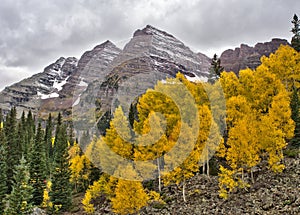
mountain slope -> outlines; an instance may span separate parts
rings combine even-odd
[[[23,80],[17,83],[5,88],[0,94],[0,106],[4,111],[8,111],[12,106],[16,106],[19,113],[23,110],[29,110],[37,111],[42,104],[42,101],[47,99],[59,97],[63,86],[67,83],[69,78],[74,72],[76,68],[77,63],[77,59],[73,57],[66,58],[60,57],[56,62],[51,64],[45,68],[43,72],[36,74],[29,78]]]
[[[180,41],[173,36],[152,26],[148,25],[141,30],[137,30],[133,35],[132,39],[126,45],[122,51],[111,63],[107,70],[107,75],[104,79],[98,79],[93,82],[82,95],[79,102],[76,107],[73,107],[73,114],[78,123],[77,131],[83,126],[82,130],[86,130],[88,126],[92,126],[89,122],[97,123],[102,133],[108,125],[109,118],[113,112],[115,107],[120,104],[123,106],[125,112],[128,113],[130,104],[135,102],[138,96],[144,93],[147,89],[151,88],[156,84],[158,80],[162,80],[168,77],[175,77],[178,72],[184,73],[188,79],[195,80],[199,80],[206,81],[208,77],[210,61],[207,57],[193,52]],[[91,112],[91,110],[96,110],[96,114]]]
[[[75,91],[79,89],[84,89],[96,78],[100,79],[106,76],[105,70],[115,56],[117,56],[120,51],[114,44],[109,41],[107,41],[97,46],[93,50],[85,52],[79,60],[73,57],[65,58],[61,57],[55,62],[46,67],[43,72],[34,75],[17,83],[5,88],[0,94],[0,106],[6,113],[12,106],[16,106],[19,114],[24,110],[26,111],[31,110],[40,116],[46,116],[49,112],[58,111],[64,112],[66,115],[70,115],[73,101],[76,96]]]

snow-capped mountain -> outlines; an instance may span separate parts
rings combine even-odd
[[[107,76],[103,79],[97,79],[89,85],[86,91],[80,94],[80,99],[74,103],[78,107],[74,107],[75,113],[75,118],[83,120],[80,126],[86,126],[89,122],[93,121],[92,117],[97,117],[97,122],[101,131],[107,126],[108,119],[113,112],[115,107],[121,103],[126,106],[124,111],[127,112],[130,105],[135,100],[148,89],[153,87],[160,80],[166,79],[166,77],[175,77],[178,72],[182,73],[188,78],[193,81],[206,81],[209,73],[210,59],[206,56],[197,54],[193,52],[179,40],[170,34],[155,28],[148,24],[144,29],[135,31],[131,40],[127,43],[122,51],[115,57],[107,68]],[[89,110],[96,110],[96,113],[91,114]]]
[[[44,71],[5,88],[0,94],[0,108],[7,112],[11,107],[16,106],[20,115],[23,110],[30,110],[42,117],[51,112],[61,112],[65,115],[72,116],[74,111],[78,113],[73,115],[82,119],[86,116],[82,113],[95,112],[91,115],[97,118],[96,122],[106,124],[115,106],[121,102],[130,103],[149,88],[153,87],[159,80],[163,80],[167,77],[173,77],[179,72],[183,73],[190,81],[206,81],[209,76],[210,59],[202,53],[195,53],[182,42],[172,35],[147,24],[145,28],[136,30],[131,39],[122,50],[109,41],[103,43],[84,53],[78,61],[75,57],[60,58],[55,62],[46,67]],[[255,68],[259,63],[259,58],[263,55],[267,55],[274,51],[277,46],[288,42],[278,39],[274,39],[268,43],[260,43],[250,50],[248,46],[242,45],[240,49],[225,51],[221,56],[221,62],[227,71],[245,67]],[[240,58],[244,64],[235,68]]]
[[[32,110],[35,114],[39,114],[40,116],[47,115],[48,112],[57,111],[62,111],[66,115],[70,115],[73,102],[76,90],[83,90],[96,78],[103,78],[107,75],[104,72],[114,57],[117,56],[120,51],[115,45],[108,41],[96,46],[93,50],[85,52],[79,60],[74,57],[69,57],[67,58],[61,57],[55,62],[46,67],[43,72],[34,75],[17,83],[5,88],[0,94],[0,108],[5,112],[15,105],[20,115],[24,109],[24,111]]]
[[[148,24],[145,28],[135,31],[131,40],[122,50],[117,47],[111,42],[107,41],[84,53],[79,60],[73,57],[64,58],[62,57],[55,62],[46,67],[43,72],[39,73],[10,86],[5,88],[0,94],[0,106],[4,111],[8,111],[12,106],[16,106],[19,112],[30,110],[41,116],[53,111],[60,111],[67,115],[71,115],[73,106],[83,106],[87,108],[86,111],[94,105],[96,100],[98,110],[101,116],[111,111],[111,105],[115,97],[116,93],[120,93],[120,90],[126,81],[133,82],[135,92],[130,91],[128,96],[137,96],[144,92],[148,88],[154,86],[158,80],[164,79],[167,77],[174,77],[178,72],[182,72],[188,78],[192,80],[207,80],[210,62],[209,58],[202,54],[198,54],[193,52],[179,40],[169,33],[160,30]],[[138,74],[139,80],[134,79]]]

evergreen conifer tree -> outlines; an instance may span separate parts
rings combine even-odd
[[[16,109],[15,107],[11,109],[11,110],[6,117],[6,120],[4,124],[4,131],[6,139],[7,149],[9,152],[7,155],[7,166],[12,168],[7,168],[7,183],[8,191],[10,194],[12,187],[12,183],[14,172],[14,167],[19,163],[20,157],[20,153],[21,153],[18,142],[17,133],[17,128]]]
[[[299,20],[297,15],[295,14],[294,13],[293,20],[291,21],[293,25],[293,26],[292,30],[290,31],[294,34],[291,41],[291,44],[294,49],[299,52],[300,50],[300,20]]]
[[[51,165],[53,156],[53,150],[52,139],[53,125],[51,113],[49,113],[49,114],[46,125],[44,140],[45,145],[46,149],[46,162],[47,172],[47,176],[50,176]]]
[[[39,205],[42,203],[43,199],[43,193],[46,185],[45,184],[46,175],[45,177],[46,170],[45,155],[45,147],[43,139],[43,134],[44,136],[41,126],[39,122],[35,138],[35,140],[31,149],[30,158],[30,169],[31,181],[30,179],[31,184],[34,189],[33,194],[33,201],[34,205]]]
[[[0,171],[1,169],[0,174],[0,215],[2,215],[4,210],[4,200],[7,193],[7,172],[6,157],[7,153],[5,144],[3,140],[6,140],[3,138],[5,138],[1,128],[0,129]]]
[[[61,115],[59,113],[56,131],[54,146],[54,159],[52,169],[52,174],[51,178],[52,184],[51,190],[49,194],[51,202],[53,203],[53,207],[59,209],[60,211],[64,211],[68,209],[71,205],[71,201],[72,187],[70,183],[71,173],[69,168],[70,164],[69,165],[68,144],[68,138],[66,128],[62,123]]]
[[[29,149],[29,145],[27,143],[27,139],[26,122],[25,113],[23,110],[22,114],[21,119],[18,124],[17,130],[18,136],[17,135],[18,141],[19,146],[20,144],[20,149],[23,154],[26,160],[28,158],[27,155]]]
[[[14,181],[12,185],[12,190],[10,194],[7,199],[6,206],[4,213],[6,215],[27,215],[31,213],[33,208],[32,204],[29,202],[31,202],[32,194],[32,190],[33,190],[29,183],[30,177],[30,175],[28,167],[26,163],[26,161],[23,156],[20,161],[20,164],[16,166],[14,174]]]
[[[2,111],[0,108],[0,215],[2,215],[4,210],[4,200],[7,193],[7,159],[6,161],[7,153],[6,142],[4,133],[3,128],[3,120]]]
[[[220,78],[220,73],[224,71],[224,67],[221,66],[221,62],[220,58],[218,58],[217,54],[214,54],[214,56],[211,62],[210,73],[209,82],[214,83],[214,81]]]
[[[291,141],[291,145],[294,147],[300,147],[300,114],[299,112],[300,108],[300,104],[299,95],[298,91],[296,87],[294,87],[291,98],[291,107],[292,113],[291,118],[294,120],[295,124],[294,136],[292,140]]]

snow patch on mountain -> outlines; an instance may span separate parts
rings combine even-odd
[[[70,77],[68,75],[68,77],[61,81],[59,81],[56,79],[55,79],[53,84],[53,88],[59,90],[57,91],[61,91],[62,90],[64,85],[67,83],[67,79]]]
[[[59,94],[55,92],[53,93],[48,94],[44,94],[39,92],[37,92],[37,95],[42,99],[56,98],[59,97]]]

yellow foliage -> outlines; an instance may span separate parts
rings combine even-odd
[[[149,194],[149,198],[150,200],[159,201],[161,199],[160,194],[154,191],[150,191]]]
[[[73,182],[75,186],[76,191],[78,186],[79,185],[84,186],[84,181],[88,180],[88,179],[90,172],[90,166],[91,166],[90,162],[87,158],[85,154],[80,155],[81,150],[79,146],[75,141],[74,144],[69,150],[70,161],[71,179],[70,177],[71,182]]]
[[[220,82],[221,84],[225,94],[225,97],[226,99],[231,97],[233,96],[237,96],[239,95],[241,91],[241,87],[238,79],[234,72],[223,72],[221,73]]]
[[[51,139],[52,147],[54,147],[55,139],[55,137],[52,137]]]
[[[141,182],[135,181],[129,181],[120,179],[118,182],[115,192],[115,197],[112,198],[112,207],[114,211],[115,212],[119,214],[131,214],[137,212],[143,207],[147,205],[147,202],[149,198],[145,191],[144,190],[142,185]]]
[[[45,208],[49,206],[50,197],[49,196],[49,191],[48,193],[47,189],[44,189],[43,195],[43,199],[42,206],[43,207]]]
[[[300,55],[288,46],[281,46],[276,52],[268,57],[261,57],[262,64],[255,70],[248,69],[240,71],[239,77],[232,73],[222,73],[220,79],[226,98],[226,109],[228,137],[226,143],[220,145],[218,155],[226,159],[232,170],[227,170],[222,167],[220,177],[220,196],[227,198],[228,192],[238,185],[241,187],[247,186],[243,180],[244,171],[249,171],[263,159],[267,159],[269,168],[276,172],[281,172],[285,166],[281,162],[283,158],[283,150],[287,145],[286,140],[292,138],[294,131],[294,123],[291,117],[290,101],[289,94],[286,90],[291,91],[293,86],[300,87],[296,80],[300,80],[300,67],[299,65]]]
[[[276,75],[282,82],[288,91],[291,92],[294,84],[298,89],[300,87],[300,83],[296,80],[300,80],[300,54],[296,50],[291,47],[287,45],[281,45],[275,53],[270,55],[269,57],[265,57],[265,56],[261,58],[262,63],[260,67],[265,70],[267,70],[272,73]]]
[[[96,181],[88,188],[82,201],[83,207],[86,212],[90,214],[94,212],[94,205],[90,202],[94,199],[101,195],[107,195],[105,196],[109,198],[113,195],[115,187],[116,179],[107,175],[108,174],[103,174],[98,181]]]
[[[92,198],[92,193],[88,190],[85,194],[84,199],[82,201],[83,207],[86,213],[91,214],[95,212],[95,210],[94,206],[91,202]]]
[[[46,187],[43,192],[43,198],[42,207],[47,208],[52,208],[53,206],[52,202],[50,200],[49,191],[50,193],[52,184],[50,180],[48,182],[47,180]]]
[[[219,182],[219,188],[220,188],[219,192],[219,196],[222,198],[226,199],[228,198],[228,194],[232,192],[239,184],[237,180],[235,180],[235,176],[236,172],[235,170],[230,170],[226,168],[225,168],[221,165],[220,164]]]

